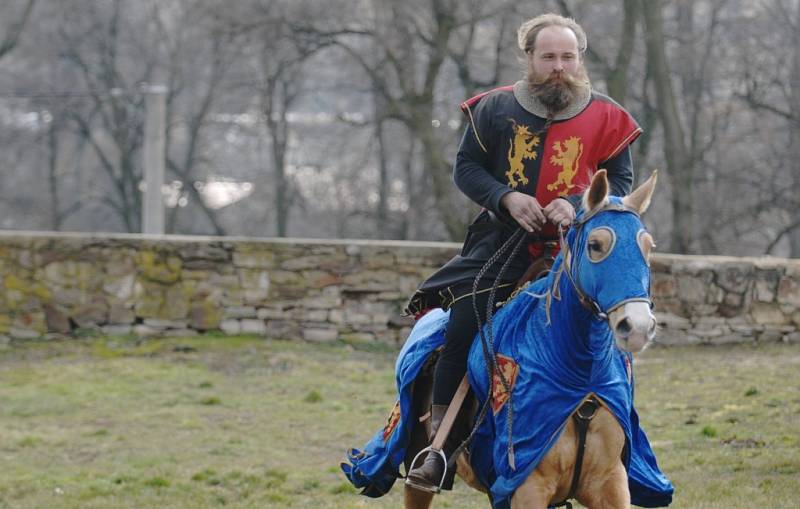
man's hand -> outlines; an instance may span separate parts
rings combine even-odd
[[[571,203],[565,199],[561,198],[557,198],[550,202],[543,210],[544,213],[548,220],[555,225],[569,226],[575,218],[575,210]]]
[[[502,196],[500,203],[517,222],[522,228],[531,233],[540,231],[547,219],[538,201],[533,197],[523,193],[512,191]]]

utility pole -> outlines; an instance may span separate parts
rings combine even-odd
[[[143,233],[160,235],[164,234],[165,216],[162,188],[164,184],[166,153],[165,139],[166,113],[166,100],[167,88],[162,85],[146,85],[141,89],[145,95],[145,106],[146,110],[143,157],[145,180],[144,196],[142,202],[142,217]]]

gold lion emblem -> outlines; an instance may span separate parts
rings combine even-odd
[[[550,163],[559,166],[563,169],[558,173],[556,181],[547,185],[547,190],[552,191],[563,185],[564,189],[558,193],[562,196],[568,195],[568,191],[575,187],[574,180],[579,168],[579,164],[583,149],[583,145],[579,137],[574,136],[564,140],[555,142],[552,147],[555,153],[550,159]]]
[[[524,173],[524,166],[523,161],[526,159],[535,160],[537,156],[536,149],[540,142],[539,136],[532,134],[528,126],[517,124],[514,119],[509,119],[513,125],[512,127],[514,136],[510,143],[508,154],[509,169],[505,174],[511,188],[516,188],[520,183],[524,185],[528,184],[529,180]]]
[[[501,379],[499,373],[494,373],[492,381],[492,408],[495,416],[501,410],[510,397],[510,393],[506,391]],[[505,356],[501,354],[497,354],[497,364],[509,386],[509,390],[513,390],[519,371],[519,365],[510,357]]]

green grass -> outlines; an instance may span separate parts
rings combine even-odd
[[[138,508],[142,507],[241,508],[384,508],[401,506],[401,484],[386,497],[376,500],[361,498],[338,471],[346,447],[361,447],[383,424],[394,402],[394,349],[370,345],[323,345],[248,338],[201,337],[139,341],[131,338],[89,339],[23,343],[0,351],[0,508]],[[652,349],[640,355],[636,363],[637,409],[663,469],[676,485],[674,508],[794,508],[800,469],[800,345],[765,345],[746,347]],[[436,507],[486,508],[485,497],[459,482],[454,491],[438,498]]]

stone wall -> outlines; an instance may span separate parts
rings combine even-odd
[[[116,335],[186,335],[209,331],[257,334],[275,338],[301,338],[311,341],[403,341],[412,322],[400,316],[401,309],[420,281],[450,258],[459,249],[457,244],[386,241],[348,241],[167,236],[50,234],[0,232],[0,341],[94,332]],[[660,340],[668,344],[800,340],[800,260],[750,259],[656,255],[653,264],[653,288],[661,329]]]

